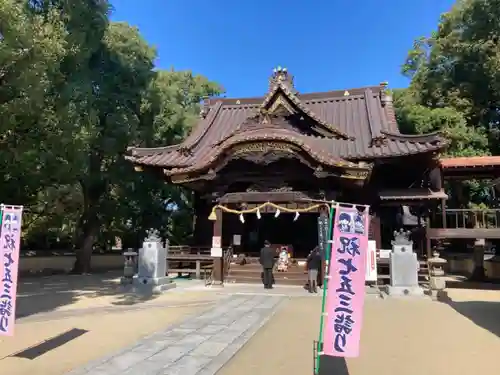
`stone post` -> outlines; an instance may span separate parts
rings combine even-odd
[[[430,277],[429,283],[431,296],[434,299],[438,299],[443,294],[446,287],[445,273],[443,267],[448,261],[440,257],[440,252],[434,251],[432,257],[428,260]]]
[[[176,286],[167,275],[167,248],[163,246],[160,238],[156,230],[150,230],[146,238],[143,243],[143,247],[139,250],[138,273],[134,278],[133,283],[135,291],[140,293],[153,294],[159,294]]]

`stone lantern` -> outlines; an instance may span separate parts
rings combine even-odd
[[[430,278],[429,282],[431,294],[432,297],[435,298],[439,297],[439,294],[443,292],[446,287],[445,273],[443,267],[448,261],[442,258],[441,258],[438,251],[434,251],[432,257],[428,261]]]
[[[123,253],[124,259],[124,273],[121,282],[124,285],[128,285],[133,283],[133,278],[136,273],[137,267],[137,261],[138,253],[133,251],[131,249],[127,249],[127,251]]]

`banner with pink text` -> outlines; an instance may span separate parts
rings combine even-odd
[[[19,260],[21,233],[21,227],[23,206],[14,206],[2,205],[0,241],[0,257],[1,255],[0,269],[0,335],[7,336],[14,336],[14,331],[16,308],[17,278],[18,278]]]
[[[365,292],[365,272],[368,243],[369,208],[363,205],[364,211],[360,212],[356,207],[344,207],[337,205],[335,212],[335,218],[333,232],[333,240],[327,284],[326,309],[326,321],[323,334],[323,351],[325,355],[340,357],[358,357],[359,351]]]

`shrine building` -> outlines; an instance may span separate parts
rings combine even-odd
[[[286,69],[278,68],[270,76],[267,89],[263,86],[263,96],[255,98],[210,98],[203,103],[199,121],[187,138],[180,144],[156,148],[130,148],[128,159],[133,162],[137,170],[160,170],[166,182],[182,186],[193,193],[195,216],[193,245],[211,247],[213,236],[221,237],[222,247],[229,246],[238,238],[239,251],[249,254],[258,252],[265,240],[279,244],[291,244],[296,257],[305,257],[318,242],[317,216],[328,214],[320,202],[335,201],[371,205],[371,236],[379,248],[390,248],[393,231],[398,228],[397,219],[401,206],[411,207],[418,217],[447,198],[442,186],[443,180],[439,154],[446,146],[446,141],[437,133],[422,135],[406,135],[399,132],[391,95],[385,82],[375,86],[324,92],[302,93],[296,90],[293,77]],[[258,212],[240,213],[260,206]],[[267,201],[274,204],[263,206]]]

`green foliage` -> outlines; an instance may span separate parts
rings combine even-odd
[[[449,140],[448,156],[496,155],[500,154],[500,113],[499,109],[500,97],[500,0],[459,0],[450,11],[442,15],[436,31],[429,38],[423,37],[416,40],[402,68],[402,73],[411,78],[411,83],[408,89],[395,92],[396,113],[402,131],[409,133],[424,133],[432,131],[440,131]],[[483,185],[476,182],[469,182],[465,185],[469,198],[484,201],[488,196]]]
[[[167,145],[180,142],[197,120],[201,98],[220,94],[221,88],[204,77],[181,71],[159,71],[154,69],[155,51],[141,36],[137,28],[109,21],[110,4],[104,0],[0,0],[0,186],[4,203],[22,204],[27,207],[24,235],[25,243],[32,247],[74,246],[86,253],[86,263],[93,246],[105,247],[119,235],[135,246],[147,228],[153,227],[162,228],[164,234],[183,242],[191,229],[190,195],[176,187],[166,185],[159,174],[137,173],[123,157],[127,147],[134,144],[146,146]],[[164,201],[168,198],[174,200],[180,209],[174,213],[166,211]]]

